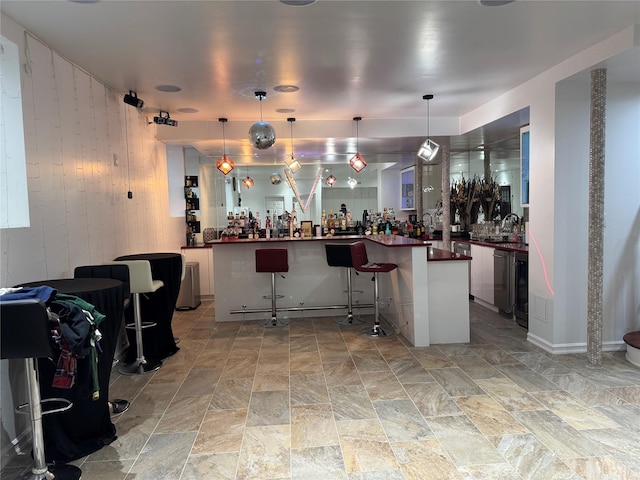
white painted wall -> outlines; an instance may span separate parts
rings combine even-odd
[[[98,80],[60,56],[24,32],[23,28],[2,14],[2,34],[18,45],[21,64],[25,63],[25,48],[29,51],[31,74],[21,70],[28,196],[30,223],[29,227],[0,230],[0,286],[11,286],[28,281],[72,277],[74,268],[79,265],[102,263],[124,254],[152,251],[179,251],[184,235],[184,217],[170,218],[168,205],[167,166],[164,146],[155,140],[155,127],[147,125],[146,119],[133,108],[122,103],[122,93],[111,91]],[[25,399],[20,383],[8,379],[21,377],[19,373],[6,374],[3,360],[2,395],[16,389],[16,398]],[[7,419],[1,422],[11,440],[22,432]],[[5,409],[0,405],[2,413],[11,416],[11,406]],[[126,198],[129,190],[134,194],[132,199]]]
[[[567,123],[588,124],[588,110],[583,93],[577,92],[570,98],[563,95],[556,99],[556,84],[570,77],[605,64],[618,55],[638,48],[639,30],[638,26],[628,28],[570,58],[504,95],[463,116],[461,120],[461,131],[466,132],[530,105],[531,145],[531,203],[529,211],[529,340],[553,352],[585,350],[585,326],[586,290],[581,281],[575,281],[575,276],[586,270],[586,249],[577,248],[569,252],[569,246],[580,245],[580,232],[584,225],[584,216],[576,221],[575,214],[587,205],[571,210],[569,206],[577,201],[567,195],[567,187],[578,198],[585,198],[584,170],[578,171],[561,162],[578,161],[574,152],[585,149],[584,144],[578,148],[563,142]],[[629,164],[639,164],[640,150],[637,141],[637,119],[628,123],[623,110],[638,108],[637,95],[629,94],[639,88],[636,82],[626,87],[611,85],[607,118],[607,137],[618,137],[618,146],[624,151],[611,150],[613,141],[607,140],[607,174],[611,179],[625,174],[637,186],[637,170],[629,169]],[[636,322],[640,307],[640,294],[625,285],[624,294],[611,294],[617,289],[609,272],[604,279],[608,298],[607,315],[618,317],[607,333],[611,349],[621,344],[621,325]],[[616,249],[615,243],[622,242],[626,246],[625,261],[637,262],[638,236],[638,203],[633,199],[630,206],[622,206],[620,197],[607,190],[606,202],[608,215],[620,208],[626,213],[625,222],[632,224],[628,232],[607,229],[605,247],[609,253]],[[623,155],[629,161],[615,175],[608,170],[616,168],[614,156]],[[584,142],[584,134],[574,130],[570,133],[580,142]],[[621,131],[636,132],[623,141],[619,135]],[[620,265],[614,258],[605,257],[605,264],[615,265]],[[636,318],[622,321],[620,316],[631,315],[634,310]],[[576,177],[584,179],[576,185],[566,186]],[[582,163],[575,168],[584,169],[586,164]],[[576,273],[570,269],[580,265]]]

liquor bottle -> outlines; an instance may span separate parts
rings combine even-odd
[[[265,221],[265,230],[269,231],[271,228],[271,221],[270,212],[268,209]]]

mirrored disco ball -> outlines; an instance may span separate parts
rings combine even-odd
[[[261,121],[254,123],[249,130],[249,138],[252,145],[258,149],[268,149],[275,143],[276,137],[274,128],[268,123],[261,120]]]
[[[283,180],[281,175],[275,172],[271,174],[270,179],[270,180],[273,185],[277,185],[281,183],[282,181]]]

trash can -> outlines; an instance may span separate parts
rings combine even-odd
[[[185,276],[181,284],[179,294],[176,305],[176,310],[191,310],[196,308],[200,305],[201,301],[199,274],[199,262],[187,262],[185,266]]]

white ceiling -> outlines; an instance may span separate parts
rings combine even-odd
[[[169,129],[172,142],[195,146],[203,155],[219,156],[222,150],[220,116],[230,119],[225,127],[227,151],[238,164],[272,163],[291,151],[289,116],[297,119],[293,127],[295,154],[320,160],[345,159],[355,152],[355,116],[360,116],[358,149],[371,164],[412,158],[427,132],[425,93],[436,95],[429,103],[431,136],[452,135],[452,151],[462,151],[513,136],[521,124],[528,123],[528,111],[516,112],[495,127],[457,137],[459,117],[571,56],[640,21],[640,1],[518,0],[510,5],[487,7],[474,0],[416,1],[372,1],[318,0],[315,4],[302,7],[287,6],[276,0],[223,0],[133,1],[104,0],[93,3],[61,0],[2,0],[0,10],[59,52],[119,92],[136,91],[150,117],[162,109],[179,122],[179,127],[158,126],[160,137]],[[252,152],[247,137],[248,125],[260,118],[260,104],[253,94],[257,89],[268,92],[262,104],[264,120],[273,124],[279,137],[273,149]],[[297,93],[277,93],[275,85],[298,85]],[[182,91],[175,93],[159,92],[158,85],[177,85]],[[184,108],[196,109],[197,113],[180,113]]]

